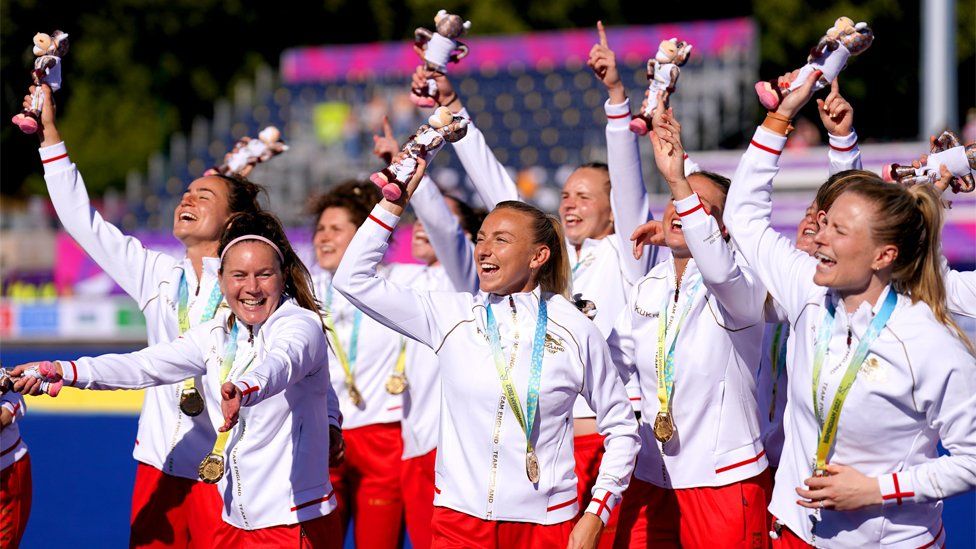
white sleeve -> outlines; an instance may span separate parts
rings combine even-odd
[[[343,416],[341,412],[338,397],[331,382],[327,385],[327,407],[330,425],[335,427],[341,429],[343,424]]]
[[[133,237],[124,235],[118,228],[107,222],[91,206],[89,196],[82,177],[70,159],[63,142],[39,149],[44,169],[48,191],[58,217],[67,232],[96,263],[129,295],[143,308],[157,286],[157,281],[161,274],[169,271],[178,263],[175,259],[163,253],[147,250],[140,241]]]
[[[72,361],[60,361],[65,384],[83,389],[97,390],[134,389],[177,383],[189,378],[206,373],[205,351],[210,330],[214,329],[212,322],[190,329],[174,341],[157,344],[135,352],[126,354],[107,354],[96,357],[85,357]]]
[[[263,360],[240,377],[235,383],[243,391],[242,406],[253,406],[264,400],[280,393],[289,386],[307,377],[314,375],[329,376],[327,353],[328,346],[321,324],[306,316],[297,316],[280,320],[284,325],[273,326],[273,331],[268,336],[269,345]],[[333,417],[330,409],[330,424]],[[331,386],[327,379],[325,384]]]
[[[879,476],[879,483],[885,505],[900,503],[905,499],[919,503],[938,501],[951,496],[974,490],[976,486],[976,360],[959,344],[956,349],[939,349],[939,361],[947,365],[944,370],[940,368],[938,375],[920,374],[919,385],[913,394],[919,399],[918,406],[924,411],[929,427],[938,432],[942,445],[950,453],[892,473]]]
[[[614,366],[605,340],[595,327],[586,341],[584,372],[584,386],[581,392],[587,402],[596,413],[599,432],[606,437],[604,443],[605,451],[592,492],[592,499],[586,510],[600,517],[604,524],[608,521],[611,510],[620,502],[623,492],[628,486],[640,444],[635,417],[630,404],[624,384]]]
[[[703,205],[696,192],[690,196],[674,202],[675,209],[681,219],[687,245],[702,276],[702,281],[711,293],[715,295],[723,311],[734,321],[734,328],[741,328],[763,321],[763,312],[767,291],[754,272],[748,268],[740,267],[735,260],[731,246],[725,241],[716,219],[705,212]]]
[[[734,175],[723,215],[727,227],[737,247],[742,253],[747,263],[754,268],[760,280],[791,320],[795,320],[808,296],[815,292],[817,288],[813,282],[816,260],[796,248],[790,240],[774,230],[770,223],[772,204],[772,181],[778,171],[778,160],[786,141],[786,136],[778,136],[759,126]]]
[[[846,136],[836,136],[828,134],[829,142],[828,154],[830,166],[830,176],[842,171],[862,168],[861,156],[859,148],[857,135],[852,129],[851,133]]]
[[[333,287],[342,294],[358,309],[378,322],[391,329],[436,350],[443,339],[442,326],[450,323],[451,312],[444,301],[452,296],[461,296],[466,294],[439,292],[435,295],[441,302],[436,304],[430,292],[419,291],[398,285],[376,274],[376,269],[387,250],[389,237],[400,218],[377,205],[351,241],[333,278]]]
[[[949,268],[945,258],[942,258],[943,274],[945,283],[948,307],[953,313],[976,318],[976,271],[960,272]]]
[[[471,120],[468,125],[466,136],[453,144],[454,150],[466,172],[473,182],[476,191],[489,211],[493,209],[499,202],[514,200],[519,200],[517,187],[515,183],[487,145],[483,135],[475,125],[466,110],[462,110],[460,114]]]
[[[425,175],[410,201],[418,218],[422,223],[437,257],[445,270],[456,291],[462,292],[477,293],[479,286],[473,252],[473,243],[456,217],[446,204],[443,196],[435,183]]]
[[[1,395],[0,396],[0,406],[8,410],[12,415],[11,424],[15,424],[26,415],[26,404],[22,395],[14,391],[10,391]]]
[[[632,330],[631,304],[629,300],[618,315],[610,334],[607,339],[608,346],[613,364],[615,365],[622,380],[629,387],[632,380],[636,379],[638,374],[635,357],[635,343]]]
[[[638,136],[628,128],[631,117],[629,99],[621,104],[610,104],[608,99],[604,106],[607,118],[606,134],[608,157],[608,167],[611,184],[610,201],[614,219],[614,234],[609,237],[617,239],[620,250],[628,251],[632,248],[629,238],[632,232],[651,218],[648,195],[642,176]],[[657,247],[651,246],[642,256],[638,261],[629,253],[621,253],[621,267],[628,280],[632,284],[645,275],[652,265],[656,263]]]

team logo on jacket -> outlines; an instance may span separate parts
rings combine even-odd
[[[880,362],[877,357],[871,356],[864,361],[860,368],[859,373],[872,382],[884,383],[887,379],[887,369],[884,363]]]
[[[644,309],[639,305],[635,304],[634,311],[639,315],[649,318],[655,318],[659,317],[660,312],[656,311],[648,311]]]
[[[545,337],[544,347],[547,352],[551,354],[556,354],[557,352],[561,352],[566,351],[562,341],[552,336],[551,334],[547,333]]]

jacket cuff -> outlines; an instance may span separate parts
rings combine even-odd
[[[775,134],[759,125],[751,141],[746,153],[754,158],[756,164],[761,165],[776,166],[787,141],[787,137]]]
[[[593,490],[592,498],[585,511],[593,514],[599,517],[605,526],[609,519],[611,511],[620,502],[620,497],[604,489],[597,488]]]
[[[677,214],[680,218],[683,226],[687,227],[699,225],[707,221],[708,216],[698,194],[695,193],[683,199],[673,201],[674,206]]]
[[[912,476],[903,472],[901,474],[897,473],[887,474],[878,477],[879,486],[882,496],[884,506],[895,505],[901,505],[905,502],[914,502],[915,498],[915,493]]]
[[[66,147],[63,141],[56,144],[46,147],[39,148],[39,152],[45,174],[60,172],[70,167],[71,163],[67,153]]]
[[[385,240],[391,236],[399,220],[399,216],[393,214],[385,209],[381,206],[377,205],[373,209],[363,227],[367,230],[369,234],[375,235]]]
[[[260,392],[261,388],[259,384],[254,380],[241,379],[235,382],[235,384],[242,392],[241,406],[243,407],[252,406],[260,402]]]
[[[630,107],[629,98],[622,103],[616,104],[611,104],[609,99],[605,102],[604,107],[607,118],[607,124],[608,128],[619,129],[629,129],[629,125],[632,118]]]
[[[62,378],[64,386],[81,387],[87,386],[91,381],[90,367],[83,361],[58,360],[62,370]]]
[[[828,140],[829,146],[832,150],[840,152],[847,152],[852,151],[858,146],[858,140],[856,132],[852,129],[851,133],[845,136],[837,136],[832,134],[828,134]]]

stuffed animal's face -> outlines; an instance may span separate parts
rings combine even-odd
[[[262,141],[269,144],[275,143],[279,141],[280,137],[280,132],[277,128],[273,126],[269,126],[263,130],[258,134],[258,138]]]
[[[469,29],[471,25],[470,21],[464,21],[459,15],[449,14],[444,10],[440,10],[435,17],[435,28],[437,33],[447,38],[455,39],[463,35]]]
[[[853,26],[844,34],[839,37],[839,41],[854,55],[859,54],[868,49],[873,42],[873,31],[869,28],[865,22],[860,22]]]
[[[692,46],[684,41],[679,41],[675,38],[671,38],[673,39],[661,41],[658,51],[654,59],[660,63],[670,63],[678,65],[684,64],[689,57]]]
[[[37,33],[33,38],[34,47],[33,48],[33,54],[36,56],[42,56],[53,52],[55,48],[54,42],[50,35],[43,33]]]
[[[453,121],[453,116],[449,109],[445,107],[440,107],[429,117],[428,121],[431,127],[435,129],[439,129],[449,124]]]

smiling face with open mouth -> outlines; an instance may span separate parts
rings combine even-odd
[[[815,201],[807,208],[804,216],[799,223],[797,227],[796,238],[796,248],[810,255],[815,253],[817,246],[814,240],[817,233],[820,229],[820,225],[818,221],[818,208]]]
[[[576,169],[564,183],[559,210],[559,215],[568,241],[575,246],[581,245],[585,239],[601,239],[613,233],[613,219],[609,196],[610,188],[608,172],[598,168],[584,167]]]
[[[878,244],[873,237],[870,227],[877,212],[873,204],[861,196],[846,192],[836,200],[827,214],[823,219],[825,224],[815,237],[816,249],[813,255],[818,261],[814,279],[816,284],[847,292],[861,292],[868,287],[875,272],[889,263],[883,261],[885,249],[893,247]]]
[[[349,244],[356,233],[357,227],[352,221],[348,211],[341,207],[329,207],[323,211],[316,226],[313,238],[313,245],[317,262],[320,267],[330,272],[335,272]]]
[[[543,245],[535,243],[531,228],[532,218],[526,214],[512,209],[500,208],[493,211],[487,216],[478,233],[474,253],[481,290],[499,295],[505,295],[532,290],[534,286],[532,282],[539,269],[549,258],[549,249]]]
[[[237,318],[246,324],[253,326],[265,322],[279,305],[285,285],[279,259],[275,251],[268,245],[259,241],[244,241],[236,244],[228,250],[224,256],[220,272],[220,284],[228,305]]]
[[[230,216],[229,199],[229,191],[226,181],[216,177],[203,177],[192,182],[174,211],[173,235],[188,247],[203,242],[217,242]]]

